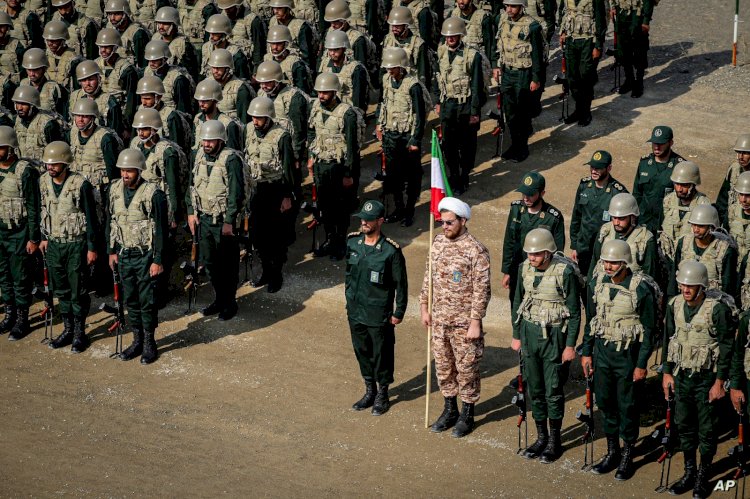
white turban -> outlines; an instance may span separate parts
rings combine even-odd
[[[449,211],[453,213],[458,217],[468,220],[471,218],[471,209],[468,204],[454,197],[445,197],[439,202],[438,211]]]

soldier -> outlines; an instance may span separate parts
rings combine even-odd
[[[383,0],[352,0],[347,3],[350,10],[350,14],[347,20],[348,25],[362,33],[368,35],[376,46],[380,46],[383,40],[386,14],[385,3]]]
[[[210,77],[211,73],[209,63],[210,57],[213,51],[219,49],[227,49],[232,55],[237,78],[248,79],[252,76],[252,69],[247,58],[239,46],[230,43],[230,36],[232,32],[232,28],[230,19],[222,14],[217,14],[208,19],[205,30],[209,35],[209,41],[202,46],[201,73],[204,77]]]
[[[194,46],[180,28],[180,19],[179,12],[174,7],[166,6],[159,9],[156,14],[156,31],[151,40],[160,40],[168,43],[171,56],[168,61],[168,65],[179,66],[184,68],[196,82],[199,77],[199,66]]]
[[[56,82],[47,78],[47,69],[49,65],[45,51],[39,48],[30,48],[24,53],[23,58],[22,65],[28,76],[21,81],[21,85],[29,85],[37,89],[40,95],[40,108],[56,112],[62,116],[67,114],[67,106],[68,92],[64,89]]]
[[[488,59],[492,57],[495,52],[495,27],[491,13],[484,8],[478,7],[474,0],[457,0],[456,5],[453,10],[451,16],[460,18],[465,21],[467,33],[463,41],[467,46],[483,52]]]
[[[610,215],[608,209],[611,199],[619,193],[627,192],[626,188],[619,182],[611,176],[612,162],[612,156],[606,151],[601,150],[595,152],[586,164],[590,166],[590,175],[582,178],[576,193],[570,229],[572,258],[583,272],[588,272],[592,259],[592,249],[600,228],[605,223],[610,221]]]
[[[93,60],[97,57],[98,53],[95,42],[98,31],[98,23],[76,8],[75,0],[51,0],[52,7],[56,9],[51,21],[61,21],[65,23],[68,31],[69,36],[67,39],[68,46],[80,57]]]
[[[328,30],[325,41],[325,48],[328,54],[322,58],[318,73],[331,72],[337,74],[342,88],[338,95],[341,100],[360,109],[362,113],[366,113],[369,100],[369,78],[366,66],[346,54],[352,50],[346,33],[336,30]]]
[[[197,55],[201,52],[203,43],[208,41],[208,34],[204,29],[209,18],[214,15],[219,13],[219,9],[213,0],[176,0],[176,7],[180,15],[180,21],[183,31],[193,45]]]
[[[245,192],[244,161],[238,152],[226,146],[227,134],[222,121],[210,120],[203,123],[198,134],[203,146],[193,152],[193,167],[188,184],[190,188],[185,197],[189,228],[194,235],[199,235],[199,255],[215,293],[215,300],[201,312],[204,316],[217,315],[223,321],[231,319],[237,312],[236,294],[239,268],[239,248],[234,229],[244,207]]]
[[[656,126],[653,130],[649,141],[652,146],[652,153],[642,157],[638,165],[633,187],[633,195],[637,198],[641,216],[641,223],[647,227],[655,235],[661,228],[660,216],[662,212],[662,204],[664,197],[673,190],[671,178],[672,170],[683,158],[672,150],[673,140],[673,133],[671,128],[666,126]]]
[[[145,158],[139,150],[125,148],[118,157],[117,166],[121,171],[121,178],[113,182],[109,191],[108,205],[111,216],[107,218],[106,233],[108,244],[109,264],[112,270],[118,269],[123,284],[124,298],[128,313],[128,321],[133,331],[133,343],[120,354],[120,359],[126,361],[141,355],[141,364],[149,364],[158,359],[155,331],[158,324],[158,310],[156,304],[156,280],[163,271],[163,257],[164,239],[168,231],[167,202],[165,194],[155,184],[142,178],[141,173],[145,167]]]
[[[17,116],[14,126],[19,145],[19,153],[22,157],[31,158],[37,161],[41,157],[45,146],[61,137],[63,132],[60,121],[50,112],[41,108],[41,102],[39,93],[37,89],[28,85],[18,86],[13,95],[13,100]]]
[[[121,56],[126,57],[131,57],[136,66],[141,69],[146,68],[147,62],[144,57],[146,44],[151,40],[151,33],[143,26],[140,23],[133,21],[128,0],[107,0],[105,8],[105,13],[108,19],[110,25],[120,33],[122,40]]]
[[[719,212],[720,218],[726,225],[731,217],[728,218],[728,213],[732,211],[733,206],[738,203],[738,195],[735,191],[736,182],[740,174],[746,171],[750,171],[750,134],[742,134],[737,139],[735,143],[734,150],[736,154],[736,160],[728,169],[715,203],[716,208]]]
[[[212,77],[204,80],[197,85],[194,97],[198,102],[199,113],[195,115],[193,122],[193,127],[195,134],[195,142],[193,146],[194,151],[199,149],[203,143],[200,137],[200,132],[203,123],[209,120],[218,120],[223,124],[227,138],[224,140],[228,148],[234,149],[240,151],[243,149],[243,127],[240,121],[225,114],[219,109],[218,104],[223,98],[223,93],[220,84]]]
[[[595,0],[577,3],[573,0],[560,1],[560,44],[563,48],[567,64],[567,75],[570,91],[575,103],[575,110],[565,120],[566,124],[578,123],[581,127],[588,126],[592,120],[591,109],[591,103],[594,97],[594,87],[598,79],[597,68],[601,55],[607,28],[608,19],[604,0]]]
[[[440,27],[443,22],[442,18],[443,12],[433,11],[428,0],[402,0],[396,5],[407,7],[410,11],[412,19],[416,21],[416,26],[413,22],[409,25],[416,27],[416,32],[428,45],[430,49],[437,50],[438,43],[440,37],[437,31],[439,25]]]
[[[104,92],[101,84],[102,78],[102,70],[95,61],[85,60],[79,63],[76,68],[76,77],[81,88],[73,92],[69,101],[69,116],[73,114],[72,109],[80,99],[89,99],[96,102],[100,115],[97,120],[101,125],[112,129],[124,140],[129,139],[130,134],[129,125],[125,121],[121,104],[123,97],[120,93]]]
[[[347,314],[353,346],[365,387],[365,395],[351,407],[358,412],[372,406],[372,414],[378,416],[386,413],[390,408],[388,386],[393,383],[395,332],[395,326],[401,323],[406,312],[408,296],[407,268],[400,246],[381,232],[386,208],[378,201],[366,201],[357,216],[360,220],[360,230],[349,234],[347,238],[347,258],[345,292]]]
[[[289,43],[299,51],[300,58],[307,64],[309,68],[315,68],[317,60],[318,48],[316,44],[315,28],[306,20],[296,18],[292,10],[295,6],[293,0],[270,0],[269,4],[273,9],[274,16],[269,23],[269,43],[273,43],[270,39],[271,31],[275,25],[281,25],[286,26],[289,30],[291,35]]]
[[[501,18],[497,38],[497,51],[498,55],[497,66],[493,72],[495,79],[501,82],[501,90],[503,97],[503,110],[512,140],[511,146],[502,153],[502,158],[518,162],[525,160],[529,156],[528,139],[532,131],[532,113],[537,114],[535,110],[538,95],[542,93],[546,77],[546,70],[544,56],[545,52],[542,25],[525,12],[526,0],[506,0],[504,4],[507,15]],[[521,33],[528,33],[522,40]]]
[[[341,260],[345,255],[345,236],[349,221],[348,201],[353,197],[347,194],[347,189],[354,189],[354,178],[359,176],[359,158],[358,117],[352,106],[342,102],[337,95],[342,89],[336,73],[321,73],[315,80],[314,90],[318,93],[318,99],[312,103],[310,115],[308,136],[310,142],[308,168],[314,176],[314,182],[317,187],[318,201],[327,240],[313,253],[318,257],[329,255],[333,260]]]
[[[63,322],[63,332],[49,343],[50,348],[57,349],[72,344],[71,352],[76,353],[84,352],[90,343],[85,332],[86,318],[89,312],[91,300],[88,293],[89,266],[94,265],[101,235],[93,187],[81,174],[69,170],[74,160],[70,147],[66,142],[55,141],[45,147],[42,159],[47,171],[40,179],[42,241],[39,248],[45,256],[50,280],[50,286],[58,300],[59,311]]]
[[[413,23],[411,12],[407,7],[395,6],[389,13],[387,22],[390,26],[390,31],[385,37],[383,43],[383,49],[391,47],[399,47],[406,51],[411,70],[416,72],[418,76],[427,89],[432,88],[432,69],[430,63],[429,47],[421,37],[409,28]]]
[[[192,115],[193,109],[191,95],[194,84],[189,74],[185,68],[169,64],[171,53],[169,46],[165,41],[153,40],[146,45],[144,57],[147,61],[148,65],[144,72],[144,76],[155,76],[162,80],[165,92],[162,98],[164,104],[185,113]]]
[[[446,166],[449,170],[449,182],[455,194],[460,195],[468,188],[469,174],[474,167],[477,144],[477,133],[480,127],[481,109],[487,98],[484,82],[482,56],[480,52],[465,45],[462,40],[466,35],[466,26],[464,21],[455,17],[449,17],[443,24],[441,32],[445,39],[438,49],[438,66],[435,76],[436,84],[434,90],[439,91],[439,103],[436,107],[442,129],[442,145]]]
[[[629,243],[620,239],[610,239],[603,244],[600,257],[604,271],[588,283],[587,321],[584,331],[581,365],[588,377],[594,375],[594,364],[596,368],[594,391],[597,405],[603,413],[603,426],[607,442],[607,453],[604,459],[591,469],[596,474],[604,474],[616,469],[615,480],[626,480],[630,479],[635,471],[632,460],[634,447],[639,433],[639,407],[635,399],[636,383],[646,380],[648,363],[657,332],[657,316],[656,303],[661,294],[655,281],[643,273],[633,272],[630,266],[633,261]],[[619,441],[621,437],[623,441],[622,452]]]
[[[737,199],[736,202],[730,204],[727,223],[730,235],[733,237],[737,244],[738,258],[738,262],[742,262],[750,250],[750,172],[742,172],[734,182],[734,195]]]
[[[332,0],[325,8],[325,21],[331,23],[331,25],[325,37],[326,41],[330,32],[337,30],[346,34],[352,54],[350,58],[359,61],[369,72],[372,62],[371,58],[375,55],[375,47],[371,39],[366,33],[351,27],[348,21],[352,15],[347,0]],[[328,55],[324,52],[320,65],[324,65]]]
[[[643,95],[643,81],[645,70],[648,65],[647,54],[649,47],[649,27],[654,5],[659,1],[649,0],[614,0],[610,11],[613,19],[618,40],[619,61],[623,68],[626,80],[619,88],[619,94],[625,94],[631,91],[631,97],[637,98]]]
[[[165,6],[171,6],[170,0],[130,0],[129,5],[133,14],[132,18],[133,22],[141,25],[151,33],[155,33],[156,29],[156,16],[158,9],[162,8]]]
[[[291,33],[286,26],[270,26],[267,38],[268,51],[264,57],[265,61],[274,61],[280,64],[287,83],[293,85],[309,96],[312,89],[310,86],[311,74],[310,68],[300,57],[297,49],[291,47],[292,40]]]
[[[221,10],[223,14],[229,18],[232,24],[232,33],[229,40],[231,44],[239,46],[247,59],[255,68],[261,63],[266,52],[266,40],[267,28],[266,24],[260,16],[254,13],[248,8],[243,0],[218,0],[218,6]]]
[[[523,199],[512,202],[506,225],[503,242],[502,265],[501,270],[503,274],[502,287],[510,290],[509,297],[512,307],[513,303],[519,265],[527,258],[522,249],[527,233],[535,228],[546,227],[553,235],[557,249],[565,247],[564,219],[562,213],[556,208],[544,200],[546,182],[543,176],[536,172],[530,172],[525,175],[516,191],[521,193]]]
[[[546,52],[548,52],[556,27],[556,18],[557,4],[556,0],[527,0],[527,4],[524,12],[529,15],[537,21],[541,26],[544,39],[547,45]],[[548,58],[545,54],[545,66]]]
[[[256,97],[251,103],[247,113],[252,119],[252,123],[247,126],[245,134],[245,157],[256,188],[251,202],[250,231],[253,235],[253,240],[259,252],[262,266],[262,275],[252,283],[254,287],[259,287],[267,284],[266,292],[274,293],[280,290],[283,282],[282,268],[287,258],[287,239],[278,234],[293,231],[293,227],[288,227],[290,220],[285,214],[292,209],[295,187],[294,154],[292,148],[291,136],[284,128],[275,122],[275,113],[274,104],[268,97]]]
[[[386,164],[386,175],[383,188],[384,194],[388,193],[393,195],[395,210],[384,219],[386,223],[401,222],[401,226],[408,227],[414,223],[415,205],[419,197],[423,172],[421,162],[421,146],[427,114],[427,90],[415,75],[409,74],[409,64],[406,52],[402,48],[393,47],[384,49],[383,58],[383,66],[387,72],[383,79],[383,97],[377,113],[376,135],[381,142]],[[403,194],[405,183],[407,199],[404,205]]]
[[[441,393],[445,399],[443,412],[431,427],[431,432],[443,432],[455,425],[452,435],[459,438],[472,432],[474,424],[474,408],[480,397],[481,382],[479,365],[484,353],[484,334],[482,323],[491,296],[490,277],[490,257],[487,248],[468,232],[466,225],[471,216],[471,211],[468,205],[456,198],[446,197],[438,204],[443,232],[435,237],[430,250],[431,276],[426,271],[420,295],[420,308],[422,325],[432,328],[432,352],[435,359],[436,373]],[[428,309],[429,286],[430,280],[433,284],[431,315]],[[456,396],[462,399],[462,410],[459,417]]]
[[[191,116],[172,107],[165,105],[162,99],[165,91],[162,81],[157,76],[145,76],[138,81],[136,93],[140,97],[141,108],[152,108],[159,111],[162,121],[166,126],[163,127],[161,132],[163,137],[172,141],[179,145],[183,152],[187,155],[193,146],[194,142]]]
[[[0,51],[4,55],[0,60],[0,70],[7,75],[13,84],[18,85],[21,79],[27,77],[22,66],[22,60],[25,47],[21,41],[11,36],[11,31],[13,28],[13,21],[9,15],[4,11],[0,11]]]
[[[708,290],[709,281],[706,266],[699,262],[686,260],[680,265],[676,279],[681,286],[681,293],[670,300],[667,309],[665,327],[666,344],[663,349],[662,383],[665,399],[669,397],[669,391],[674,390],[676,403],[675,414],[681,449],[684,455],[684,475],[668,489],[671,494],[679,495],[693,489],[694,497],[706,497],[709,493],[708,482],[711,477],[711,466],[716,450],[719,422],[719,408],[716,402],[725,396],[724,382],[728,380],[736,322],[734,306],[731,297],[717,290]],[[700,449],[701,461],[696,474],[696,448]]]
[[[12,20],[13,25],[11,37],[21,41],[25,47],[29,47],[44,48],[44,41],[42,37],[42,32],[44,24],[36,13],[32,10],[24,6],[24,0],[6,0],[4,10]]]
[[[216,49],[212,53],[209,59],[209,66],[211,69],[211,75],[222,87],[222,92],[224,97],[218,104],[220,111],[240,121],[243,125],[247,125],[249,120],[247,112],[251,100],[255,98],[256,92],[247,81],[235,76],[235,71],[234,62],[231,53],[224,49]]]
[[[69,34],[65,23],[61,21],[50,21],[44,28],[43,37],[47,46],[46,54],[48,58],[49,66],[47,70],[47,74],[51,80],[59,84],[70,95],[77,86],[75,78],[76,70],[77,66],[82,59],[77,54],[74,50],[67,45]],[[60,113],[67,117],[67,113]]]
[[[19,146],[14,129],[7,126],[0,126],[0,178],[2,185],[0,192],[0,291],[5,308],[5,318],[0,324],[0,335],[11,331],[8,339],[12,341],[20,340],[30,332],[28,317],[33,279],[31,270],[33,255],[37,249],[41,238],[40,229],[40,210],[39,171],[27,161],[19,158],[18,153]]]
[[[115,28],[104,28],[98,33],[96,41],[99,51],[99,57],[95,60],[101,70],[101,87],[103,92],[121,95],[123,103],[123,117],[126,123],[131,123],[137,105],[135,92],[138,79],[138,70],[132,63],[130,58],[121,56],[118,52],[122,47],[121,35]]]

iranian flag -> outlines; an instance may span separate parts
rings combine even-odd
[[[437,133],[433,128],[431,143],[431,197],[430,210],[437,222],[441,220],[438,206],[441,200],[445,197],[452,197],[452,192],[448,183],[447,176],[445,171],[442,153]]]

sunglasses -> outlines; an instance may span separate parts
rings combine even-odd
[[[454,225],[454,224],[458,222],[458,219],[448,220],[443,219],[442,221],[441,219],[441,224],[449,227]]]

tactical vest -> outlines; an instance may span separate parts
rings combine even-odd
[[[501,20],[498,38],[498,50],[500,62],[503,66],[515,69],[527,69],[532,67],[532,47],[530,38],[531,28],[531,24],[535,21],[532,17],[527,15],[523,15],[516,21],[512,21],[508,16],[504,16]]]
[[[213,51],[216,50],[215,46],[210,41],[203,44],[201,51],[202,58],[201,59],[201,74],[207,78],[212,77],[211,68],[209,64],[210,57]],[[240,47],[231,43],[229,43],[225,49],[230,52],[233,57],[240,51]]]
[[[118,54],[118,58],[115,62],[114,67],[107,65],[102,57],[97,58],[96,61],[102,72],[100,85],[103,93],[124,92],[126,89],[120,87],[120,80],[124,71],[133,66],[133,61],[129,58],[124,58]]]
[[[305,100],[309,102],[309,97],[303,92],[296,87],[289,85],[285,85],[283,89],[273,98],[261,89],[258,93],[258,97],[267,97],[273,100],[276,117],[276,122],[289,133],[293,138],[300,132],[295,130],[289,116],[292,101],[296,94],[300,94],[304,96]]]
[[[25,47],[30,47],[32,42],[31,35],[28,30],[27,21],[28,17],[31,13],[31,11],[25,8],[21,8],[20,12],[18,13],[17,17],[13,18],[11,16],[12,24],[12,28],[9,34],[11,39],[20,40]]]
[[[635,10],[637,16],[640,16],[642,11],[643,5],[643,0],[612,0],[612,7],[616,7],[620,11],[627,13]]]
[[[230,80],[223,85],[223,99],[217,103],[219,110],[233,118],[239,119],[237,108],[237,100],[239,89],[244,86],[249,89],[251,98],[255,98],[255,91],[246,81],[235,76],[233,76]]]
[[[157,74],[148,66],[144,69],[144,76],[155,76],[161,79],[164,87],[165,91],[160,100],[168,107],[176,107],[176,103],[174,99],[174,94],[175,82],[180,76],[184,76],[192,86],[192,77],[190,77],[186,69],[180,66],[171,66],[170,64],[166,74],[162,77],[161,75]],[[224,96],[225,100],[227,97],[225,94]]]
[[[688,260],[694,260],[703,263],[707,268],[709,284],[709,289],[721,289],[722,281],[722,265],[727,252],[732,245],[728,236],[722,233],[713,231],[714,238],[701,256],[696,253],[694,243],[696,238],[690,233],[681,238],[681,256],[683,261]]]
[[[71,48],[79,57],[86,58],[85,49],[85,37],[92,24],[98,29],[95,23],[81,12],[77,11],[77,18],[73,24],[68,23],[60,14],[58,11],[53,14],[52,20],[57,20],[66,23],[68,27],[69,38],[67,41],[67,46]]]
[[[471,89],[471,67],[477,50],[464,46],[460,55],[457,51],[453,52],[447,48],[447,45],[441,44],[438,48],[438,63],[439,71],[436,75],[438,85],[440,92],[440,100],[443,102],[448,99],[457,99],[460,104],[466,103],[472,94]],[[450,53],[455,53],[452,63],[450,60]]]
[[[14,171],[7,170],[0,170],[0,173],[4,173],[3,179],[0,183],[0,223],[10,229],[21,226],[27,222],[26,200],[23,196],[22,182],[22,178],[27,168],[33,168],[31,164],[24,160],[17,160]]]
[[[385,131],[392,131],[400,133],[408,133],[413,134],[416,123],[416,117],[412,110],[412,101],[410,93],[410,89],[415,85],[420,84],[418,79],[414,76],[408,75],[402,79],[400,86],[397,88],[393,88],[392,83],[392,78],[387,72],[383,78],[382,90],[383,94],[382,103],[378,122]]]
[[[692,233],[688,221],[690,214],[695,207],[702,204],[710,204],[710,200],[703,194],[698,191],[688,206],[683,206],[680,202],[675,192],[671,192],[663,199],[663,211],[664,215],[659,240],[660,247],[663,253],[672,260],[674,258],[677,240],[682,236]]]
[[[142,25],[151,32],[156,32],[155,17],[157,9],[157,4],[156,0],[129,0],[132,15],[131,20]]]
[[[556,255],[553,255],[549,267],[544,271],[537,271],[527,260],[522,264],[521,273],[525,292],[522,300],[517,309],[517,322],[523,319],[541,327],[543,336],[547,338],[547,326],[560,327],[565,331],[570,312],[565,302],[564,272],[568,265]],[[535,278],[541,276],[539,284],[535,285]]]
[[[736,183],[739,176],[743,171],[741,167],[736,160],[730,167],[727,175],[729,182],[730,187],[728,193],[728,208],[730,212],[733,206],[739,204],[738,195],[735,189]]]
[[[456,6],[452,12],[452,16],[459,17],[465,21],[466,25],[466,35],[462,39],[465,45],[479,51],[484,52],[484,40],[482,26],[483,21],[486,16],[490,14],[484,9],[478,8],[472,13],[470,18],[467,19],[462,16],[460,8]]]
[[[213,161],[209,160],[202,148],[198,149],[193,166],[193,184],[190,188],[191,200],[195,214],[203,213],[211,216],[213,223],[217,223],[220,217],[226,215],[229,191],[229,181],[226,163],[231,156],[238,153],[232,149],[224,147],[221,151],[217,159]],[[208,166],[212,166],[210,174],[208,170]]]
[[[550,28],[546,19],[546,12],[544,0],[528,0],[526,8],[524,9],[524,13],[537,21],[541,25],[545,42]]]
[[[254,42],[252,32],[252,24],[258,16],[251,12],[246,7],[244,16],[236,21],[229,39],[231,45],[234,45],[240,48],[249,61],[252,61],[254,48]]]
[[[565,0],[565,13],[561,21],[560,31],[565,33],[573,39],[583,39],[594,38],[596,29],[594,15],[593,0],[579,0],[578,4],[576,0]]]
[[[98,126],[85,144],[81,144],[80,133],[76,129],[71,130],[70,139],[71,150],[73,155],[74,161],[71,165],[71,170],[79,173],[91,183],[95,192],[98,191],[100,186],[110,182],[104,161],[104,157],[101,145],[105,135],[109,134],[117,138],[118,142],[122,145],[119,138],[115,132],[111,129],[100,126]]]
[[[80,191],[85,179],[82,175],[70,171],[59,195],[55,194],[53,179],[48,173],[41,176],[40,183],[41,205],[41,229],[46,238],[60,243],[79,241],[85,237],[87,222],[85,213],[81,208],[81,202]]]
[[[118,48],[118,54],[124,58],[132,58],[134,65],[137,61],[135,52],[134,39],[136,34],[141,30],[145,31],[148,39],[151,39],[151,34],[148,29],[136,22],[132,21],[130,23],[124,32],[120,32],[122,44],[122,47]]]
[[[171,66],[185,66],[186,48],[189,41],[186,36],[180,33],[175,36],[173,40],[168,43],[171,55],[166,62]],[[155,32],[151,40],[158,40],[166,42],[160,33]],[[144,70],[144,74],[148,67],[148,65]]]
[[[745,219],[743,215],[743,209],[738,203],[728,205],[728,220],[729,232],[736,242],[738,247],[738,265],[750,250],[750,219]]]
[[[61,98],[62,94],[60,87],[57,82],[47,79],[39,90],[40,98],[40,109],[52,110],[56,110],[57,101]],[[24,78],[20,83],[22,85],[32,85],[28,78]]]
[[[593,299],[596,304],[596,315],[591,319],[590,326],[592,333],[604,340],[606,344],[611,341],[617,343],[617,351],[628,348],[631,342],[642,342],[645,331],[638,310],[637,289],[642,280],[640,274],[633,274],[628,288],[613,282],[604,283],[604,273],[597,278],[593,294]],[[610,298],[613,288],[616,292],[614,298]]]
[[[180,163],[187,162],[187,159],[175,142],[161,138],[150,152],[146,159],[145,167],[141,174],[143,179],[153,183],[166,194],[168,206],[168,221],[171,225],[175,220],[175,212],[177,207],[172,205],[170,198],[171,190],[166,178],[166,169],[164,161],[165,154],[170,148],[176,151],[180,159]],[[181,183],[180,172],[174,172],[179,182]],[[186,166],[181,163],[180,167]]]
[[[314,0],[295,0],[294,5],[293,14],[296,19],[293,19],[289,26],[290,30],[293,34],[293,39],[298,40],[300,27],[296,27],[296,29],[292,31],[292,25],[295,20],[303,22],[306,21],[314,26],[318,26],[320,22],[320,10]]]
[[[269,25],[271,21],[274,17],[272,7],[268,4],[270,4],[269,0],[251,0],[248,2],[250,5],[250,11],[261,17],[266,25]]]
[[[293,48],[299,50],[299,38],[302,27],[306,22],[306,20],[296,17],[296,8],[295,10],[295,18],[292,19],[287,26],[291,34],[292,42],[287,45],[287,48]],[[271,18],[269,23],[269,27],[280,24],[275,16]]]
[[[750,379],[750,336],[746,336],[746,340],[744,346],[745,346],[745,350],[743,362],[743,365],[746,376]]]
[[[339,73],[336,73],[341,85],[341,89],[337,94],[341,101],[351,105],[353,105],[352,96],[353,98],[353,75],[355,70],[360,66],[365,70],[365,74],[367,74],[366,68],[358,61],[354,59],[347,59],[341,68]],[[334,73],[332,66],[327,64],[321,68],[321,72],[325,72]]]
[[[344,132],[344,117],[346,113],[353,106],[343,102],[339,103],[333,111],[329,111],[322,106],[319,100],[315,100],[312,106],[309,121],[310,127],[315,129],[315,136],[310,145],[310,153],[316,160],[323,161],[343,162],[347,155],[347,150]]]
[[[636,226],[625,240],[630,247],[633,263],[628,266],[634,274],[642,270],[642,265],[645,260],[648,242],[655,236],[644,226]],[[612,222],[606,222],[600,229],[598,240],[602,243],[615,239],[617,233],[614,229]],[[603,262],[599,260],[593,270],[592,277],[596,278],[603,273]]]
[[[350,26],[363,31],[367,32],[366,7],[366,0],[352,0],[348,2],[351,15],[347,21]],[[376,1],[378,0],[371,0]]]
[[[0,70],[8,75],[10,81],[17,85],[19,84],[21,67],[17,57],[16,51],[19,44],[23,49],[23,45],[19,40],[11,38],[5,46],[0,49]]]
[[[281,159],[279,145],[282,137],[285,131],[280,125],[274,124],[262,138],[258,136],[254,127],[248,126],[246,133],[245,155],[253,180],[258,183],[267,183],[278,181],[283,178],[283,167]]]
[[[285,58],[281,60],[274,58],[270,51],[264,55],[264,61],[270,61],[272,60],[278,63],[281,67],[284,78],[284,82],[290,85],[294,85],[294,65],[299,61],[301,61],[297,50],[289,50]],[[309,76],[312,76],[306,64],[305,65]]]
[[[672,374],[677,375],[681,369],[690,369],[694,371],[705,370],[715,371],[719,353],[719,345],[716,338],[717,334],[712,316],[714,308],[721,300],[721,293],[711,290],[706,292],[706,297],[700,309],[689,323],[687,322],[684,310],[685,300],[680,294],[670,299],[669,306],[673,309],[675,332],[669,343],[667,361],[676,363]]]
[[[177,0],[176,5],[180,18],[181,30],[188,38],[195,48],[200,48],[204,41],[205,29],[204,31],[205,21],[202,14],[203,9],[214,1],[210,0],[197,0],[193,6],[186,0]]]
[[[70,48],[66,48],[60,57],[56,55],[46,48],[46,53],[49,65],[46,72],[47,78],[59,84],[62,88],[66,89],[69,93],[73,91],[74,74],[73,73],[73,64],[81,60],[80,56]]]
[[[151,215],[153,209],[152,200],[154,194],[158,188],[156,184],[146,181],[142,182],[128,206],[125,205],[124,186],[120,178],[112,183],[109,192],[109,208],[111,213],[110,246],[114,249],[118,244],[121,251],[125,249],[139,249],[147,251],[152,249],[155,229],[156,225]]]
[[[105,92],[99,91],[97,96],[93,99],[96,103],[99,110],[100,116],[97,122],[100,126],[104,127],[108,126],[107,119],[109,111],[109,103],[110,97],[114,97],[120,105],[123,103],[124,92]],[[76,102],[81,99],[87,99],[91,98],[85,93],[83,89],[77,89],[71,95],[69,101],[69,116],[73,116],[73,109]]]
[[[200,118],[205,117],[201,112],[195,116],[193,123],[193,127],[195,131],[194,138],[194,144],[193,149],[202,149],[201,146],[200,132],[202,125],[205,121]],[[225,127],[228,130],[231,124],[236,124],[241,129],[243,128],[242,123],[238,120],[220,112],[215,119],[221,122]]]
[[[420,33],[419,28],[419,15],[424,9],[428,9],[428,12],[432,15],[429,2],[426,0],[411,0],[406,6],[410,10],[412,17],[413,22],[409,26],[410,30],[414,33]],[[434,29],[439,29],[439,27],[434,27]],[[436,33],[431,33],[432,36]],[[435,20],[433,15],[433,21]]]
[[[38,109],[36,114],[28,124],[24,124],[22,119],[17,118],[14,127],[18,140],[20,156],[27,158],[40,159],[42,156],[44,148],[47,144],[45,138],[44,130],[47,123],[53,119],[52,115],[49,112]]]
[[[421,37],[415,34],[409,37],[408,41],[403,42],[395,37],[390,31],[385,37],[383,43],[383,48],[396,47],[401,48],[406,52],[410,67],[410,71],[416,72],[418,61],[419,53],[424,42]]]

